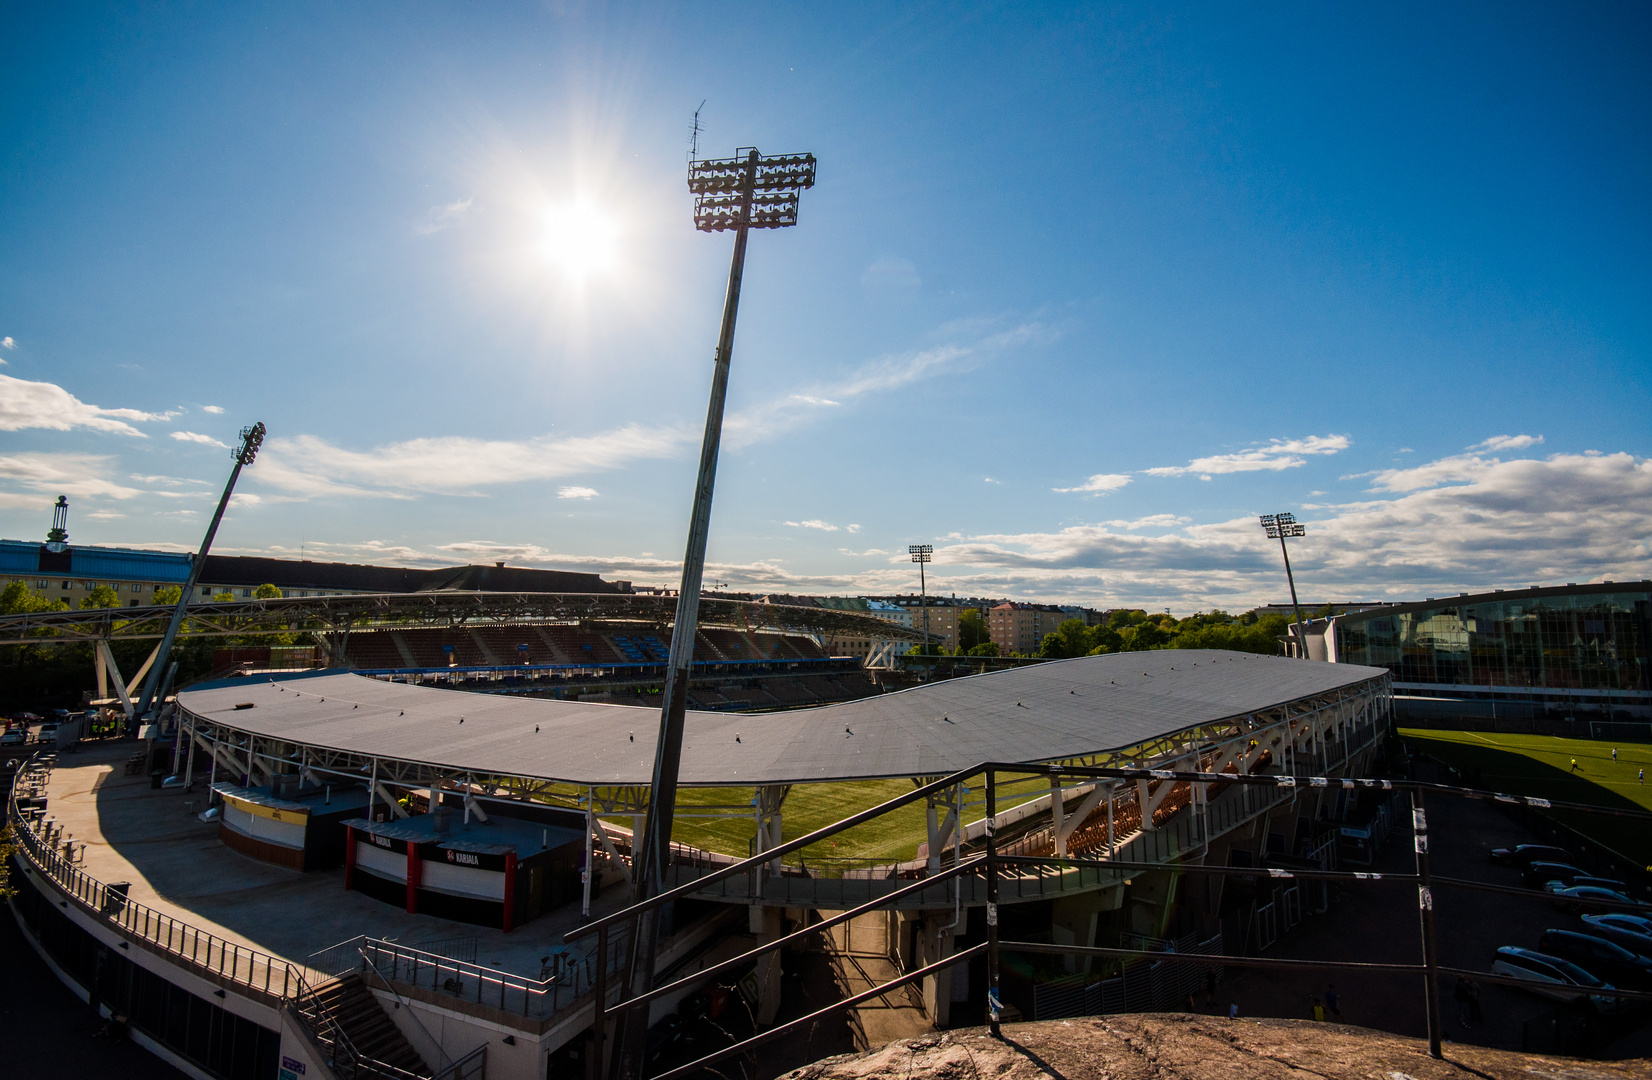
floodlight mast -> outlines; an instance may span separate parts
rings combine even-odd
[[[634,849],[634,903],[644,901],[659,893],[668,868],[688,690],[725,401],[749,229],[785,228],[796,224],[801,190],[813,186],[817,161],[811,153],[763,157],[755,148],[740,148],[732,158],[690,160],[688,187],[695,196],[694,224],[702,232],[734,231],[735,238],[702,449],[671,642],[647,818],[641,846]],[[659,923],[658,909],[640,915],[632,952],[628,997],[652,989]],[[647,1015],[622,1014],[616,1037],[616,1073],[627,1080],[642,1076]]]
[[[920,566],[920,600],[925,638],[923,648],[924,654],[928,656],[929,638],[929,619],[927,610],[926,585],[924,566],[932,561],[933,545],[909,545],[909,553],[913,562]]]
[[[164,700],[164,693],[156,700],[156,693],[172,647],[201,574],[214,537],[226,510],[242,468],[252,464],[266,436],[266,429],[262,421],[240,431],[241,445],[232,451],[234,466],[198,551],[192,559],[188,576],[164,636],[156,651],[145,686],[134,715],[140,721],[147,718],[152,711],[158,712]]]
[[[1286,537],[1299,537],[1305,535],[1305,527],[1295,522],[1294,514],[1288,513],[1260,515],[1260,522],[1269,538],[1278,538],[1280,543],[1289,585],[1297,632],[1292,643],[1293,650],[1305,657],[1305,640],[1302,635],[1302,619],[1286,544]]]

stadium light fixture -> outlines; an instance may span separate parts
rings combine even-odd
[[[691,155],[687,183],[695,198],[694,225],[700,232],[735,232],[734,247],[718,344],[714,359],[713,380],[675,616],[644,838],[634,863],[634,902],[646,901],[659,891],[668,869],[688,691],[730,363],[749,230],[786,228],[796,224],[801,191],[814,185],[817,159],[811,154],[764,156],[756,148],[739,148],[733,157],[699,160]],[[643,914],[632,953],[631,984],[639,994],[652,988],[659,927],[657,911]],[[618,1037],[620,1075],[634,1077],[642,1074],[647,1025],[645,1016],[625,1016]]]
[[[1299,629],[1292,647],[1305,656],[1305,640],[1302,635],[1302,618],[1286,543],[1286,537],[1300,537],[1305,535],[1305,527],[1297,522],[1292,513],[1262,514],[1259,520],[1267,536],[1279,540],[1289,585],[1296,626]]]

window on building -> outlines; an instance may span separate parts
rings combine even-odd
[[[43,590],[49,588],[49,581],[44,579],[39,579],[36,583],[36,588],[39,590]]]
[[[242,594],[243,598],[251,598],[253,594],[253,590],[250,588],[242,588]]]
[[[140,592],[143,586],[139,583],[133,583],[131,586],[131,591],[134,593]]]
[[[61,589],[66,591],[72,589],[73,583],[69,581],[63,581],[61,585]]]

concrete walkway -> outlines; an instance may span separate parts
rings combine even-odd
[[[78,751],[61,755],[48,787],[48,812],[76,842],[86,844],[81,870],[106,883],[129,881],[131,899],[224,939],[297,962],[330,945],[362,934],[410,945],[474,937],[478,964],[538,979],[542,958],[561,946],[562,933],[583,923],[577,902],[510,933],[414,914],[343,888],[343,868],[305,873],[266,864],[228,849],[217,838],[218,824],[200,822],[195,815],[205,807],[204,783],[187,795],[180,789],[152,790],[148,776],[124,776],[123,765],[136,744],[84,744]],[[593,916],[623,907],[625,888],[615,887],[593,902]]]

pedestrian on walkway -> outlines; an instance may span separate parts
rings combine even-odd
[[[1576,758],[1570,759],[1571,769],[1570,771],[1580,771],[1580,767]]]
[[[1312,998],[1311,1011],[1311,1016],[1314,1021],[1323,1023],[1326,1018],[1326,1012],[1325,1007],[1319,998],[1316,996]]]
[[[1339,995],[1333,983],[1328,985],[1327,990],[1324,996],[1325,1004],[1331,1017],[1338,1021],[1342,1019],[1339,1004]]]
[[[1612,760],[1615,764],[1618,759],[1618,750],[1614,747],[1612,750]]]
[[[1239,1015],[1239,1005],[1235,1002],[1230,1002],[1228,1010],[1228,1015],[1229,1019],[1237,1019]]]
[[[1644,785],[1644,768],[1640,768],[1638,775],[1639,784]]]

